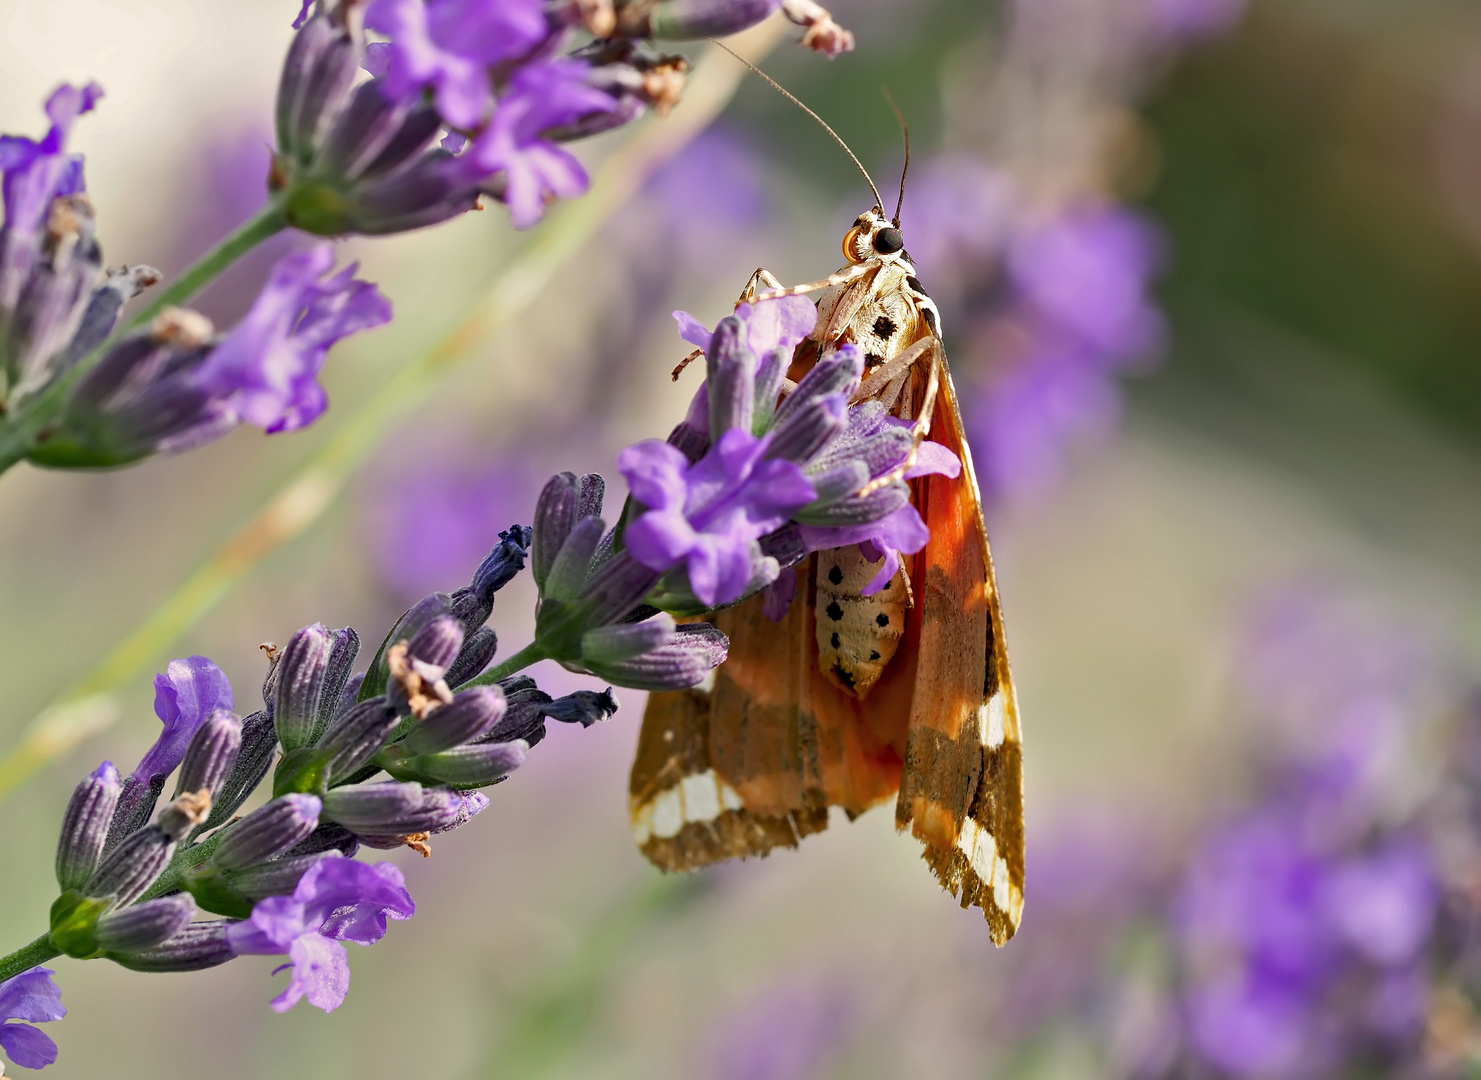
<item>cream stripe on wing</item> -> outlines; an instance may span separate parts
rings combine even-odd
[[[678,835],[686,824],[708,822],[719,818],[723,812],[744,809],[739,793],[719,777],[712,768],[704,772],[683,777],[679,783],[662,790],[632,812],[633,833],[640,847],[653,838],[668,839]]]

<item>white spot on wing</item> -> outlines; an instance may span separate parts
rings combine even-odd
[[[1012,909],[1010,894],[1010,884],[1007,865],[1005,860],[997,860],[992,877],[994,904],[1005,914],[1011,913]]]
[[[734,788],[718,777],[713,768],[704,772],[683,777],[677,784],[663,790],[634,811],[632,819],[634,835],[640,847],[654,837],[665,839],[678,835],[685,824],[714,821],[724,812],[743,809],[743,802]]]
[[[980,706],[978,711],[979,729],[984,747],[995,749],[1004,743],[1006,736],[1006,698],[1000,689],[987,702]]]
[[[655,836],[667,839],[677,835],[683,827],[684,817],[682,801],[677,787],[671,787],[658,794],[651,804],[652,818],[652,831]]]

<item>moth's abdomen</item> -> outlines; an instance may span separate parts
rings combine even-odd
[[[909,586],[902,568],[885,588],[867,598],[861,593],[878,571],[880,563],[867,561],[857,545],[818,552],[815,625],[821,671],[839,688],[863,700],[881,677],[897,650],[904,631],[909,604]]]

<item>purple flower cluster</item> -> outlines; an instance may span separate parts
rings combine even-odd
[[[522,229],[539,221],[550,201],[582,195],[589,181],[580,163],[563,145],[628,123],[651,108],[666,112],[681,97],[687,63],[682,57],[655,52],[645,40],[724,36],[757,23],[780,7],[809,30],[805,43],[831,55],[852,46],[852,39],[810,0],[665,0],[659,3],[523,0],[372,0],[360,16],[352,4],[316,1],[305,5],[280,85],[275,180],[291,223],[320,234],[396,232],[431,224],[470,210],[485,196],[507,203],[513,224]],[[578,27],[598,40],[573,49],[570,39]],[[357,83],[355,71],[362,65],[373,77]],[[367,42],[366,29],[384,39]]]
[[[139,972],[190,971],[246,955],[285,955],[293,974],[272,1007],[281,1012],[303,999],[328,1012],[342,1004],[350,981],[345,941],[369,946],[385,936],[388,921],[410,918],[416,907],[395,867],[356,861],[358,848],[412,848],[426,855],[433,837],[461,828],[490,804],[481,789],[500,782],[521,765],[551,719],[590,726],[618,708],[610,692],[579,691],[554,700],[527,677],[481,678],[498,645],[487,625],[496,593],[523,568],[531,539],[528,528],[506,531],[464,589],[429,596],[402,615],[364,671],[353,673],[360,639],[352,629],[302,628],[282,648],[270,647],[262,710],[239,719],[231,685],[219,667],[201,656],[173,662],[156,680],[156,710],[164,728],[128,778],[107,762],[80,782],[66,812],[57,851],[57,878],[63,893],[53,907],[49,942],[53,950],[81,959],[105,957]],[[39,1047],[38,1035],[3,1027],[0,1044]],[[243,816],[238,811],[271,773],[271,799]],[[14,1019],[55,1019],[50,1015],[18,998]],[[171,800],[155,812],[169,775],[177,776]],[[196,920],[202,911],[225,918]]]
[[[962,467],[955,455],[937,444],[924,443],[908,466],[915,441],[910,425],[889,416],[880,401],[849,402],[861,385],[863,356],[853,344],[828,351],[794,386],[787,377],[794,349],[816,326],[816,308],[806,298],[790,297],[740,306],[711,332],[685,312],[676,313],[682,336],[705,351],[707,375],[686,416],[666,441],[651,440],[626,448],[617,461],[632,493],[621,522],[610,530],[600,516],[604,487],[599,477],[558,476],[549,482],[537,505],[533,536],[535,580],[540,589],[535,649],[573,670],[599,675],[622,685],[655,690],[689,688],[725,659],[728,641],[707,623],[676,624],[672,616],[704,614],[769,589],[767,611],[779,620],[791,602],[796,580],[791,568],[811,551],[859,543],[880,566],[866,593],[883,588],[898,569],[901,555],[921,550],[930,534],[910,500],[909,478],[934,473],[956,476]]]
[[[0,340],[5,372],[0,399],[7,415],[24,413],[31,400],[63,378],[76,377],[61,408],[28,455],[35,463],[52,466],[102,466],[122,464],[153,454],[194,448],[248,421],[270,432],[292,430],[313,421],[326,407],[318,376],[330,347],[345,336],[389,321],[390,305],[369,283],[353,279],[354,266],[333,274],[334,254],[327,243],[280,260],[244,321],[219,338],[209,321],[191,311],[167,308],[145,329],[115,337],[121,307],[160,276],[145,266],[103,272],[78,156],[66,154],[64,141],[72,121],[95,105],[102,92],[93,84],[83,89],[62,86],[46,104],[54,126],[41,142],[11,137],[0,139],[6,218],[0,233]]]

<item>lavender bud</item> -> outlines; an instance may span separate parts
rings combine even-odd
[[[360,45],[345,28],[336,26],[328,15],[316,14],[300,31],[290,49],[281,78],[277,108],[277,131],[280,150],[304,162],[310,160],[320,144],[323,133],[344,106],[360,64]]]
[[[174,852],[176,842],[158,826],[148,826],[125,838],[103,861],[81,888],[81,892],[88,897],[112,898],[116,906],[127,906],[144,893],[162,873]]]
[[[754,407],[754,393],[756,377],[756,358],[748,345],[745,325],[735,316],[729,316],[718,322],[706,356],[710,438],[717,441],[726,432],[736,427],[750,432]]]
[[[153,947],[174,936],[191,922],[197,910],[193,897],[188,894],[178,894],[115,910],[99,919],[94,930],[97,947],[106,951],[131,951]]]
[[[455,793],[438,789],[424,789],[419,782],[390,782],[346,786],[331,790],[324,799],[324,816],[362,835],[401,835],[432,831],[455,818],[460,803]]]
[[[279,740],[285,751],[292,751],[309,744],[317,719],[330,657],[333,649],[334,639],[322,624],[317,623],[297,631],[283,650],[279,665],[274,712],[274,721]]]
[[[803,408],[793,410],[785,421],[773,428],[773,438],[765,453],[766,459],[781,459],[805,464],[825,446],[848,427],[846,398],[841,394],[826,395]]]
[[[80,888],[95,870],[121,790],[119,775],[112,763],[106,761],[77,786],[66,810],[56,854],[57,879],[62,890]]]
[[[863,368],[863,356],[856,348],[845,347],[818,361],[799,383],[795,391],[783,401],[776,411],[773,426],[780,426],[794,412],[818,399],[832,394],[841,393],[847,396],[857,387]]]
[[[157,773],[146,780],[131,774],[123,779],[121,791],[103,851],[105,856],[112,852],[123,840],[148,824],[168,776]]]
[[[351,775],[371,760],[389,740],[399,721],[398,716],[383,697],[375,697],[353,706],[335,722],[316,745],[319,750],[332,751],[330,782]]]
[[[523,570],[532,543],[533,529],[527,526],[516,525],[500,533],[500,542],[482,562],[472,578],[471,589],[491,604],[493,595]]]
[[[408,758],[404,764],[407,769],[441,782],[463,787],[474,787],[495,783],[502,779],[525,761],[529,747],[523,740],[505,743],[486,743],[470,746],[461,746],[437,753]],[[429,826],[410,831],[440,831],[435,827]]]
[[[582,600],[588,611],[587,625],[595,626],[619,621],[639,606],[643,598],[658,580],[659,575],[640,564],[625,551],[616,555],[594,570],[582,590]]]
[[[285,857],[255,866],[224,874],[224,879],[229,886],[253,902],[274,895],[291,895],[305,872],[324,858],[341,858],[339,851],[327,850],[322,852],[292,857]]]
[[[361,644],[358,634],[350,627],[331,631],[332,645],[324,677],[318,712],[311,741],[316,743],[340,709],[345,689],[351,677],[351,672]]]
[[[865,524],[880,520],[906,505],[910,498],[910,489],[904,481],[897,481],[863,496],[851,495],[826,505],[813,504],[794,513],[794,518],[801,524],[818,526],[844,526]]]
[[[763,21],[780,7],[782,0],[659,0],[655,3],[633,3],[621,9],[626,17],[619,17],[619,27],[626,31],[631,24],[631,36],[667,40],[697,40],[731,35]],[[637,9],[630,15],[626,14],[628,8]]]
[[[549,702],[541,709],[542,715],[564,723],[580,723],[583,728],[608,718],[618,710],[619,704],[609,687],[605,692],[578,691]]]
[[[567,601],[575,598],[586,580],[591,566],[591,561],[606,530],[605,523],[599,518],[591,517],[578,520],[568,534],[549,570],[541,596]]]
[[[10,321],[3,349],[13,394],[22,395],[42,385],[52,375],[49,364],[64,348],[79,327],[101,269],[103,255],[95,240],[95,224],[91,205],[86,196],[80,193],[54,199],[44,224],[45,234],[40,261],[22,288]]]
[[[481,686],[457,694],[451,703],[437,710],[416,726],[395,747],[409,757],[433,753],[472,742],[498,722],[505,712],[505,702],[501,691],[496,686]]]
[[[225,822],[235,813],[262,781],[271,766],[277,743],[277,735],[272,713],[263,710],[249,716],[241,723],[241,747],[233,767],[214,796],[211,812],[204,824],[204,829],[211,829]]]
[[[481,626],[468,636],[460,653],[444,675],[444,680],[450,688],[455,688],[472,679],[485,670],[492,661],[497,651],[497,635],[491,627]]]
[[[434,834],[449,832],[461,827],[486,808],[490,803],[488,796],[478,791],[463,791],[458,793],[461,797],[462,803],[451,823],[430,831]]]
[[[523,739],[531,748],[544,738],[545,732],[543,709],[551,700],[550,696],[539,689],[534,680],[526,676],[515,676],[500,682],[506,701],[505,715],[496,725],[483,735],[481,741],[490,742],[506,742]]]
[[[349,182],[367,179],[393,171],[428,149],[440,133],[442,122],[434,107],[414,100],[396,100],[385,93],[384,79],[375,78],[356,87],[347,104],[329,132],[315,163],[315,171],[321,175]]]
[[[590,517],[599,517],[602,512],[606,487],[604,479],[599,473],[584,474],[580,479],[580,488],[577,511],[578,520]]]
[[[332,822],[322,822],[309,836],[284,854],[282,858],[292,858],[302,855],[319,853],[334,850],[348,858],[353,857],[358,849],[358,838],[351,832],[342,826]]]
[[[234,955],[227,940],[226,931],[231,922],[225,919],[191,924],[163,943],[149,948],[109,954],[109,958],[124,967],[141,972],[182,972],[199,970],[219,965],[232,959]]]
[[[341,693],[338,705],[333,715],[337,716],[343,713],[360,701],[360,692],[366,675],[363,671],[352,675],[347,681]]]
[[[544,591],[546,580],[576,520],[580,496],[578,480],[574,474],[567,472],[552,477],[540,494],[536,504],[531,553],[533,575],[538,586]]]
[[[451,616],[443,616],[433,620],[416,633],[408,642],[408,658],[445,670],[456,658],[463,645],[464,633],[461,623]]]
[[[321,800],[312,795],[290,794],[272,800],[230,827],[211,857],[211,863],[224,872],[238,870],[271,860],[288,851],[311,834],[317,826],[322,810]]]
[[[728,638],[709,623],[679,625],[672,641],[640,656],[616,662],[586,663],[591,672],[618,685],[647,690],[680,690],[698,685],[710,671],[724,661],[728,648]]]
[[[621,623],[596,627],[583,634],[581,641],[581,656],[584,661],[602,663],[626,660],[641,655],[672,641],[675,637],[676,625],[674,618],[665,611],[646,620],[635,623]]]
[[[242,722],[229,710],[217,710],[197,730],[188,748],[180,770],[175,791],[176,797],[185,792],[207,791],[213,796],[220,788],[234,766],[242,744]]]

